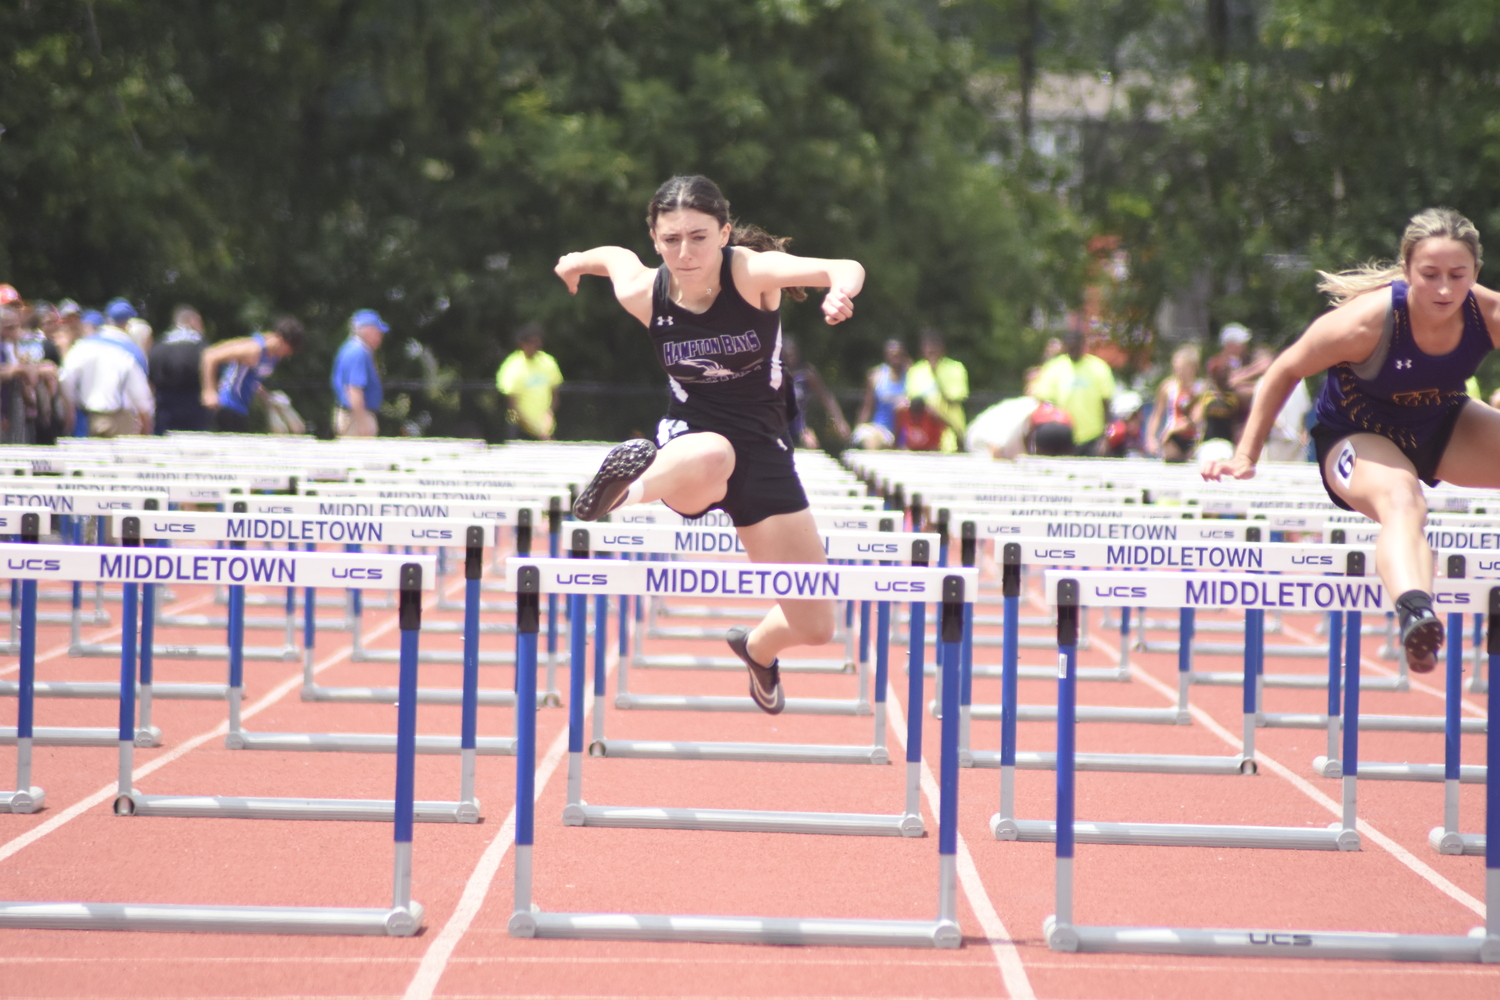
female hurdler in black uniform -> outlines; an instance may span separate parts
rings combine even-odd
[[[1376,548],[1377,569],[1400,614],[1403,643],[1412,671],[1431,672],[1444,639],[1442,623],[1432,610],[1433,555],[1423,533],[1427,509],[1421,486],[1444,480],[1466,487],[1500,487],[1500,412],[1465,396],[1463,385],[1490,351],[1500,345],[1500,294],[1474,283],[1483,259],[1477,231],[1471,222],[1449,209],[1429,209],[1413,217],[1402,238],[1399,264],[1324,275],[1320,286],[1336,305],[1275,360],[1259,384],[1245,430],[1233,459],[1206,464],[1203,477],[1249,479],[1273,421],[1298,380],[1329,370],[1315,408],[1318,423],[1312,431],[1325,487],[1336,505],[1366,514],[1382,525]]]
[[[671,391],[667,417],[659,424],[656,443],[635,439],[612,450],[573,508],[579,520],[594,520],[623,505],[661,500],[679,513],[694,517],[716,507],[728,513],[752,562],[825,563],[824,550],[792,460],[782,384],[780,310],[783,289],[829,288],[821,306],[826,323],[837,324],[853,315],[853,298],[862,288],[865,270],[855,261],[796,257],[780,250],[785,244],[751,227],[732,226],[727,201],[712,180],[678,176],[661,185],[649,206],[647,220],[654,246],[665,262],[659,269],[647,268],[632,250],[608,246],[562,256],[554,269],[575,295],[581,275],[608,276],[620,304],[648,330]],[[776,655],[787,647],[829,642],[835,627],[832,601],[783,600],[752,630],[736,626],[727,633],[728,644],[749,668],[751,697],[762,710],[775,715],[784,707]]]

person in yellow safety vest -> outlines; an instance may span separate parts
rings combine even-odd
[[[945,356],[945,341],[935,329],[927,328],[922,332],[920,340],[922,360],[911,366],[906,375],[905,392],[908,400],[923,399],[927,408],[947,424],[939,445],[939,450],[946,453],[957,452],[967,425],[963,405],[969,394],[968,372],[961,362]]]
[[[555,411],[559,387],[564,379],[554,358],[542,350],[543,330],[540,324],[533,322],[522,326],[515,336],[517,348],[502,364],[497,372],[496,387],[507,399],[508,407],[507,420],[510,438],[524,437],[536,440],[550,440],[555,430]]]

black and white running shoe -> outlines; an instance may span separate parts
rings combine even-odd
[[[1428,673],[1433,671],[1437,666],[1436,653],[1444,643],[1445,631],[1441,620],[1429,609],[1424,608],[1413,614],[1401,612],[1401,635],[1409,670],[1414,673]]]
[[[647,470],[654,460],[656,453],[656,446],[647,439],[633,439],[617,446],[610,451],[592,480],[579,495],[573,507],[574,517],[582,521],[594,521],[609,513],[620,504],[631,484]]]
[[[748,640],[751,630],[742,626],[733,626],[726,632],[726,640],[730,648],[747,665],[750,676],[750,694],[755,704],[765,712],[773,715],[781,713],[785,706],[785,699],[779,681],[779,661],[773,659],[771,665],[763,666],[753,660],[748,651]]]

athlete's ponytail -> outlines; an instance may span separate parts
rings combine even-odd
[[[1477,229],[1468,219],[1450,208],[1428,208],[1411,219],[1402,237],[1400,245],[1400,261],[1384,264],[1373,261],[1352,269],[1338,272],[1318,272],[1321,279],[1317,287],[1319,291],[1327,294],[1335,308],[1365,293],[1388,285],[1393,281],[1402,278],[1417,245],[1428,238],[1449,238],[1462,243],[1469,249],[1474,260],[1476,273],[1482,265],[1482,250]]]

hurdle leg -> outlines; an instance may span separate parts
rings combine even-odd
[[[228,621],[227,632],[228,654],[228,688],[227,693],[229,710],[228,733],[226,737],[226,748],[243,750],[244,742],[241,717],[243,696],[244,630],[244,585],[231,585],[228,589]]]
[[[1461,705],[1463,694],[1463,614],[1451,612],[1447,617],[1448,641],[1446,649],[1444,755],[1444,805],[1442,826],[1429,831],[1429,844],[1441,854],[1461,855],[1465,852],[1459,825],[1459,797],[1461,766]]]
[[[619,625],[617,655],[617,694],[628,692],[628,675],[630,648],[630,618],[631,596],[622,594],[619,598],[618,613]]]
[[[82,582],[72,582],[71,587],[70,650],[70,656],[81,644],[81,630]],[[75,545],[82,544],[83,532],[83,517],[71,517],[71,542]]]
[[[537,642],[539,627],[539,570],[532,565],[519,570],[516,596],[517,666],[516,739],[516,815],[514,840],[515,866],[512,916],[508,922],[508,933],[513,937],[535,937],[536,929],[532,900],[532,854],[534,839],[536,710]]]
[[[138,584],[126,581],[122,586],[119,728],[119,750],[117,792],[114,811],[119,815],[129,815],[132,811],[131,798],[132,794],[133,752],[135,741],[137,609]]]
[[[1078,951],[1079,940],[1074,928],[1074,777],[1075,755],[1078,586],[1076,580],[1060,580],[1058,584],[1057,612],[1058,660],[1058,718],[1056,748],[1055,913],[1044,920],[1043,932],[1050,949],[1056,951]]]
[[[558,655],[558,594],[548,594],[547,627],[547,646],[548,652],[545,691],[542,704],[550,706],[558,706],[562,705],[561,696],[556,683],[556,671]],[[553,507],[549,512],[549,556],[557,559],[560,554],[561,528],[561,510]]]
[[[42,807],[45,801],[45,791],[32,785],[36,627],[37,585],[36,580],[23,580],[21,584],[21,601],[19,631],[19,657],[17,733],[17,777],[14,791],[0,794],[0,813],[29,814]]]
[[[582,765],[584,746],[584,725],[583,714],[586,671],[587,594],[569,594],[567,603],[570,645],[569,698],[567,705],[569,716],[567,799],[563,815],[564,825],[584,825],[583,802],[581,797]]]
[[[1473,649],[1473,669],[1468,686],[1469,693],[1481,694],[1488,692],[1488,683],[1485,671],[1487,655],[1482,647],[1483,641],[1483,624],[1486,616],[1475,613],[1472,643]]]
[[[1361,656],[1362,612],[1348,611],[1345,622],[1345,680],[1342,761],[1342,815],[1340,845],[1343,850],[1357,850],[1359,842],[1357,830],[1357,791]],[[1352,842],[1352,846],[1345,846],[1346,841]]]
[[[906,754],[907,766],[905,816],[920,818],[920,786],[922,751],[921,747],[924,686],[925,654],[925,603],[911,602],[909,610],[908,673],[908,701],[907,722],[908,728]]]
[[[958,708],[960,762],[972,765],[970,738],[972,709],[973,649],[972,637],[973,619],[972,603],[964,605],[960,651],[960,668],[958,676],[959,689]]]
[[[1130,652],[1131,630],[1130,614],[1131,610],[1129,607],[1120,607],[1119,669],[1122,680],[1128,678],[1130,666]]]
[[[481,604],[481,585],[484,531],[472,526],[466,533],[463,666],[460,748],[461,754],[460,800],[457,812],[461,822],[478,822],[480,807],[475,795],[477,742],[477,716],[479,673],[479,615]],[[528,707],[535,712],[534,702]]]
[[[1189,692],[1192,675],[1193,658],[1192,645],[1195,632],[1195,608],[1182,608],[1179,612],[1179,642],[1177,723],[1181,725],[1191,724],[1191,717],[1189,711]]]
[[[1500,776],[1500,736],[1494,726],[1488,726],[1486,738],[1487,783],[1486,802],[1486,943],[1481,953],[1481,961],[1500,963]],[[1488,665],[1491,679],[1500,667],[1500,631],[1496,624],[1500,611],[1500,589],[1491,589],[1489,601],[1489,627],[1487,641]],[[1500,698],[1493,684],[1487,690],[1487,717],[1493,720],[1500,709]]]
[[[858,702],[861,707],[871,705],[870,689],[871,677],[870,650],[870,634],[872,622],[871,601],[860,601],[860,612],[859,640],[857,670],[858,676]]]
[[[1341,658],[1343,642],[1343,612],[1335,611],[1328,613],[1328,643],[1327,728],[1327,750],[1325,755],[1315,758],[1312,766],[1322,777],[1339,778],[1342,772],[1339,756],[1339,737],[1341,725],[1342,702],[1341,683],[1342,667]]]
[[[139,715],[135,737],[138,746],[151,747],[159,744],[160,730],[152,725],[153,686],[154,682],[154,636],[156,616],[156,584],[141,584],[140,612],[139,699]]]
[[[857,669],[858,659],[856,648],[856,634],[854,628],[854,601],[844,601],[843,628],[844,649],[846,669]]]
[[[303,685],[303,700],[310,700],[315,684],[314,669],[316,633],[316,588],[304,588],[303,657],[304,662]],[[309,551],[316,551],[316,543],[308,543],[305,548]]]
[[[1255,738],[1259,691],[1261,649],[1263,644],[1263,611],[1259,609],[1247,609],[1244,613],[1245,649],[1243,661],[1243,674],[1242,735],[1241,773],[1252,774],[1256,772],[1255,749]]]
[[[416,564],[406,564],[401,567],[398,613],[400,637],[394,813],[394,837],[393,910],[410,914],[411,933],[422,923],[422,907],[411,898],[412,858],[412,838],[414,819],[414,770],[418,695],[419,635],[421,623],[421,567]]]
[[[595,596],[594,623],[594,675],[593,698],[594,711],[592,720],[591,747],[603,741],[605,734],[605,711],[608,634],[608,616],[609,600],[607,595],[600,594]]]
[[[999,811],[992,817],[990,823],[992,835],[1001,840],[1016,840],[1019,834],[1014,812],[1014,797],[1018,712],[1017,708],[1018,686],[1019,605],[1021,588],[1020,545],[1013,542],[1004,544],[1002,585],[1003,603],[1001,752]]]
[[[887,702],[889,669],[889,645],[891,621],[891,604],[887,601],[879,601],[876,608],[876,631],[874,693],[874,737],[872,746],[876,750],[879,764],[887,762],[889,756],[885,753],[888,712]]]
[[[961,942],[961,933],[957,920],[957,884],[956,875],[961,723],[959,704],[963,684],[958,676],[966,625],[972,623],[972,604],[967,602],[962,577],[951,576],[944,579],[938,636],[939,672],[947,674],[940,741],[939,860],[939,909],[935,943],[937,947],[958,948]]]

